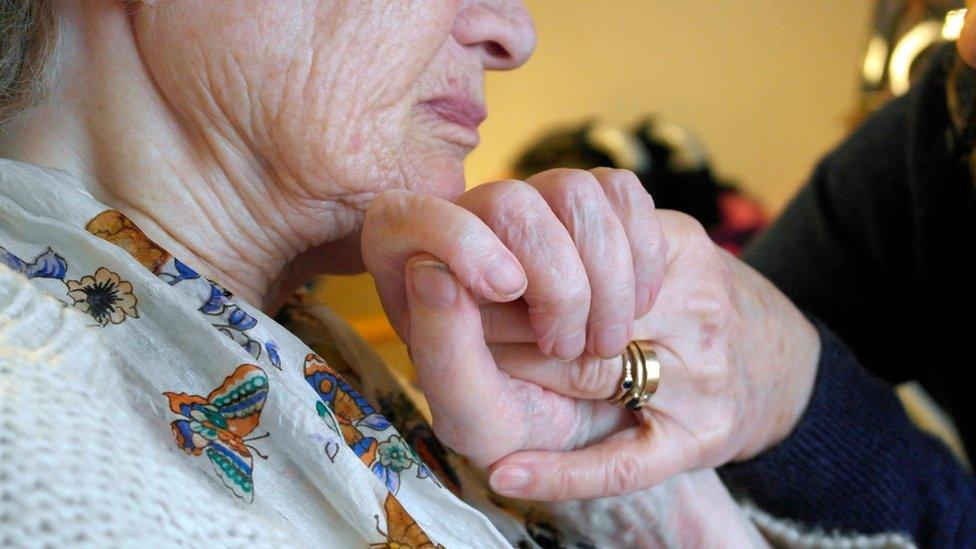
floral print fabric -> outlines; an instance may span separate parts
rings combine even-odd
[[[130,282],[121,280],[119,275],[101,266],[93,275],[87,275],[78,280],[66,280],[68,295],[73,301],[72,306],[93,317],[95,321],[104,326],[110,322],[118,325],[128,317],[138,318],[136,307],[138,300],[133,293],[133,288]]]
[[[0,245],[0,263],[30,278],[61,280],[67,288],[67,295],[71,300],[70,305],[89,315],[101,326],[121,323],[128,317],[139,317],[136,308],[138,300],[133,293],[133,288],[130,282],[121,280],[119,275],[103,267],[99,267],[93,275],[85,275],[79,280],[66,280],[68,266],[66,260],[49,248],[29,262],[23,260]]]
[[[0,266],[21,273],[34,285],[90,319],[89,324],[119,363],[131,398],[116,405],[135,407],[159,443],[144,452],[179,452],[181,465],[197,471],[196,482],[222,494],[227,505],[244,506],[255,521],[271,525],[282,521],[303,537],[296,544],[310,546],[438,547],[477,547],[536,546],[536,540],[558,539],[557,545],[570,545],[564,536],[549,527],[539,536],[544,520],[531,519],[484,489],[483,479],[460,458],[442,447],[411,400],[374,353],[332,314],[297,298],[283,313],[291,332],[207,278],[148,238],[127,216],[94,200],[79,181],[62,172],[0,160]],[[294,335],[307,335],[315,350]]]

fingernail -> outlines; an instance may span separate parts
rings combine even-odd
[[[520,267],[509,258],[505,257],[495,262],[493,266],[489,268],[485,274],[486,280],[493,290],[501,296],[506,298],[515,296],[521,293],[524,289],[526,285],[526,279]]]
[[[595,329],[595,353],[603,358],[612,358],[617,356],[623,351],[629,340],[627,327],[623,325],[617,324],[612,326],[599,327]]]
[[[566,361],[571,360],[577,357],[583,352],[585,345],[585,334],[582,330],[573,334],[557,339],[553,346],[552,353],[556,358]]]
[[[422,304],[430,307],[441,308],[447,308],[452,306],[456,303],[458,295],[457,285],[448,267],[443,263],[432,261],[421,261],[411,265],[411,282],[414,293]]]
[[[497,492],[501,493],[512,492],[516,492],[528,486],[532,480],[532,475],[528,470],[520,467],[509,466],[499,468],[491,475],[490,480],[491,487]]]

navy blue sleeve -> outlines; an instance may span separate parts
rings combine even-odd
[[[725,482],[736,492],[744,493],[762,509],[774,515],[799,521],[809,526],[867,534],[898,532],[909,536],[922,547],[955,547],[976,545],[976,482],[941,442],[913,426],[891,386],[868,373],[830,330],[818,323],[823,348],[811,402],[793,433],[783,443],[750,461],[724,466],[719,472]]]

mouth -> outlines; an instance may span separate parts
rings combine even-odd
[[[487,111],[483,104],[463,96],[445,96],[425,101],[422,105],[446,121],[464,128],[475,131],[487,117]]]

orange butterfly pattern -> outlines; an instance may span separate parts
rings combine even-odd
[[[383,532],[379,525],[379,515],[375,517],[377,524],[377,531],[387,539],[385,541],[370,545],[371,548],[390,549],[443,549],[443,545],[434,543],[413,518],[392,494],[388,494],[384,504],[387,522],[387,532]]]
[[[402,472],[417,467],[419,478],[433,478],[430,472],[417,455],[395,431],[387,419],[381,414],[318,355],[311,353],[306,356],[304,367],[305,379],[319,395],[316,408],[319,415],[332,431],[339,434],[356,455],[386,486],[391,493],[395,494],[399,491]],[[326,455],[333,459],[339,449],[337,443],[326,443]]]
[[[165,392],[171,411],[186,418],[173,421],[171,427],[177,445],[190,455],[199,456],[205,453],[212,463],[219,479],[239,498],[250,504],[254,497],[252,449],[260,457],[267,458],[247,443],[267,436],[245,439],[258,425],[262,408],[266,401],[269,389],[268,379],[263,369],[251,364],[243,364],[227,377],[221,385],[206,397],[181,393]]]

